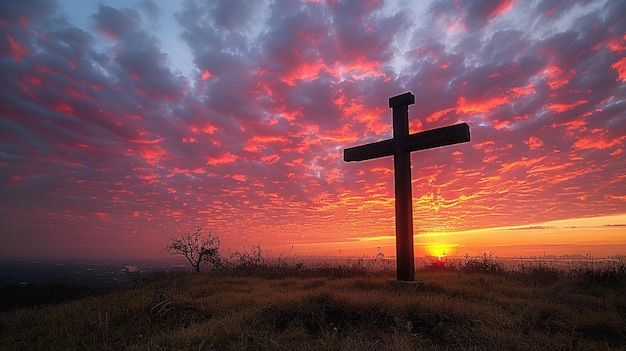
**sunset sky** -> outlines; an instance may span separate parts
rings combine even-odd
[[[411,91],[416,97],[409,114],[411,133],[463,122],[470,124],[471,142],[412,153],[413,197],[416,256],[492,252],[499,256],[582,254],[602,256],[626,253],[626,1],[529,1],[375,1],[229,1],[23,0],[0,1],[0,258],[66,257],[89,258],[163,257],[169,237],[200,226],[221,238],[223,249],[241,250],[257,244],[273,255],[374,255],[379,250],[389,256],[395,255],[393,157],[346,164],[342,149],[392,137],[389,97]]]

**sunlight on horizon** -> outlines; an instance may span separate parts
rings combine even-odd
[[[624,234],[626,227],[626,214],[605,216],[552,221],[527,225],[478,229],[463,231],[419,233],[414,235],[415,257],[430,256],[441,258],[448,256],[478,255],[489,253],[501,257],[541,256],[546,255],[590,255],[600,257],[611,256],[626,252],[626,241]],[[381,236],[358,238],[348,241],[317,243],[307,243],[289,247],[289,252],[296,252],[302,256],[356,257],[363,256],[374,257],[380,251],[387,257],[395,257],[395,235]],[[286,253],[279,245],[272,249],[277,253]]]

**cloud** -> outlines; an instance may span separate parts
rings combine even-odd
[[[63,12],[54,2],[30,0],[0,4],[0,147],[2,224],[18,235],[50,242],[55,254],[70,253],[77,243],[89,245],[82,235],[94,235],[93,246],[102,245],[115,252],[114,238],[130,245],[118,255],[132,255],[132,248],[145,246],[150,255],[158,255],[166,238],[181,229],[203,225],[217,232],[228,246],[263,243],[295,244],[393,234],[393,183],[391,158],[348,164],[342,161],[343,148],[392,137],[388,97],[411,90],[417,98],[409,110],[412,133],[464,121],[471,125],[472,142],[412,154],[415,230],[429,232],[531,224],[553,220],[623,213],[626,118],[624,63],[626,22],[621,18],[626,11],[623,2],[520,1],[430,2],[422,12],[381,2],[218,1],[184,1],[171,13],[172,3],[145,1],[118,7],[101,4],[84,13]],[[178,45],[188,46],[190,67],[186,73],[177,71]]]

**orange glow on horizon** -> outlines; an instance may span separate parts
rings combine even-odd
[[[477,229],[454,232],[419,233],[414,236],[414,251],[415,257],[431,256],[441,258],[448,256],[479,256],[485,253],[504,258],[511,257],[539,257],[545,255],[561,256],[566,255],[591,255],[595,257],[609,257],[626,252],[626,241],[623,236],[626,226],[626,214],[618,215],[555,221],[534,225]],[[327,257],[375,257],[379,252],[390,258],[395,257],[395,236],[386,235],[358,238],[348,241],[306,242],[287,245],[271,245],[267,247],[275,256],[284,255]]]

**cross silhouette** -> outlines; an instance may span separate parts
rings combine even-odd
[[[417,133],[409,134],[408,106],[415,103],[414,95],[408,91],[407,93],[389,98],[389,106],[392,110],[393,122],[393,138],[360,146],[344,149],[344,161],[360,161],[394,155],[395,210],[396,222],[396,246],[397,280],[402,281],[414,281],[414,253],[412,207],[412,191],[410,157],[410,152],[470,141],[469,124],[463,123]]]

